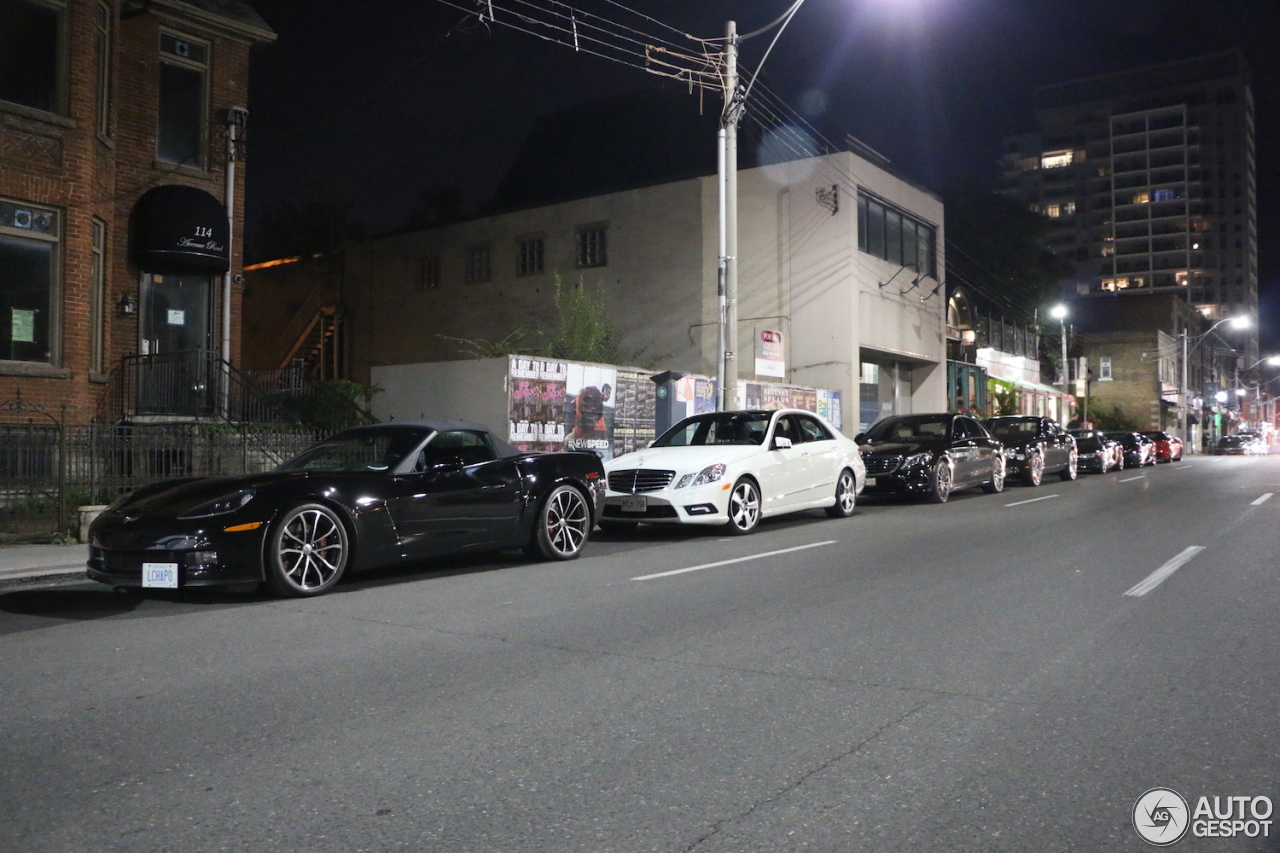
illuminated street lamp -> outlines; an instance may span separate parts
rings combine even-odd
[[[1068,309],[1064,304],[1060,303],[1050,308],[1050,315],[1055,319],[1059,320],[1061,332],[1061,381],[1063,397],[1061,401],[1063,426],[1067,425],[1067,403],[1066,398],[1068,391],[1067,338],[1065,328],[1065,320],[1068,314]]]
[[[1198,336],[1194,345],[1190,344],[1189,336],[1186,327],[1180,333],[1182,347],[1181,384],[1181,401],[1182,439],[1185,447],[1194,449],[1191,440],[1189,424],[1189,356],[1209,334],[1225,323],[1229,323],[1232,328],[1239,329],[1247,328],[1251,322],[1247,315],[1239,315],[1218,320],[1207,330]],[[1226,398],[1225,392],[1218,392],[1217,399],[1224,403]]]

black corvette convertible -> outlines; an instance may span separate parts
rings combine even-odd
[[[605,490],[601,460],[589,453],[528,453],[515,450],[480,425],[464,422],[419,422],[358,427],[335,434],[270,472],[243,477],[185,478],[154,483],[119,498],[90,527],[89,578],[117,586],[168,588],[265,583],[282,596],[312,596],[328,591],[345,573],[453,552],[523,548],[531,557],[564,561],[578,556],[595,522]]]

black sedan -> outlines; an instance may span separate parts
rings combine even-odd
[[[1123,468],[1123,449],[1118,442],[1101,431],[1092,429],[1078,429],[1069,431],[1076,438],[1078,470],[1104,473],[1114,468]]]
[[[1003,490],[1005,478],[1005,460],[1003,445],[991,436],[981,423],[967,416],[943,413],[896,416],[883,419],[855,438],[862,450],[867,476],[866,494],[905,494],[923,497],[933,503],[945,502],[953,490],[979,486],[988,493],[997,493]]]
[[[528,453],[515,450],[477,423],[432,421],[359,427],[340,432],[270,472],[243,477],[188,478],[159,482],[133,491],[113,503],[90,527],[89,578],[117,586],[170,588],[267,583],[276,594],[310,597],[330,590],[345,573],[456,552],[522,548],[533,558],[564,560],[577,558],[598,516],[604,493],[604,473],[600,458],[588,453]]]
[[[1252,437],[1240,435],[1229,435],[1220,438],[1214,450],[1215,455],[1249,455],[1255,452]]]
[[[1135,468],[1150,465],[1155,465],[1157,461],[1154,441],[1139,433],[1126,431],[1120,432],[1107,432],[1107,436],[1119,442],[1123,449],[1122,459],[1123,463],[1122,468]]]
[[[1058,473],[1063,480],[1074,480],[1077,475],[1077,448],[1075,438],[1050,418],[1034,416],[1001,416],[988,419],[985,423],[992,435],[1003,443],[1009,476],[1018,475],[1027,486],[1039,486],[1045,474]]]

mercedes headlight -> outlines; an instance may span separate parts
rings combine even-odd
[[[682,488],[689,485],[698,486],[715,482],[723,478],[726,470],[726,464],[714,464],[707,467],[697,474],[685,474],[677,484],[675,488]]]
[[[905,469],[923,465],[928,465],[932,460],[932,454],[927,453],[919,453],[908,456],[903,462],[901,467]]]
[[[203,503],[178,516],[185,519],[200,518],[228,514],[236,511],[241,508],[251,500],[255,493],[253,489],[243,489],[232,494]]]

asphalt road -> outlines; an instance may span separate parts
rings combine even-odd
[[[87,582],[0,593],[0,851],[585,851],[1097,851],[1149,849],[1130,823],[1135,801],[1150,788],[1171,787],[1194,809],[1199,797],[1280,797],[1276,702],[1280,673],[1276,535],[1280,513],[1280,458],[1194,458],[1184,463],[1009,489],[1000,495],[960,492],[945,506],[864,501],[855,517],[837,522],[817,513],[767,523],[749,538],[660,528],[594,541],[582,560],[556,565],[491,556],[378,574],[313,601],[187,592],[126,596]],[[1280,850],[1280,814],[1267,837],[1183,838],[1175,850]]]

